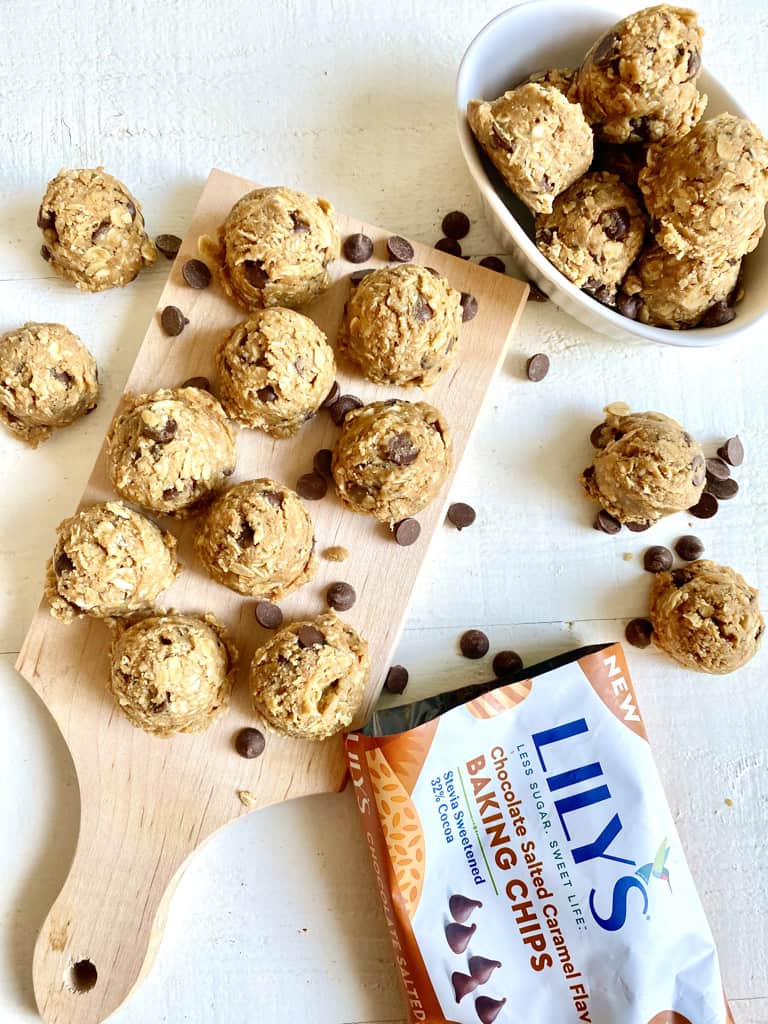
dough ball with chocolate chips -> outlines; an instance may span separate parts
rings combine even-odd
[[[155,247],[146,233],[140,205],[123,183],[99,168],[63,170],[49,182],[39,209],[37,222],[45,238],[41,254],[59,276],[74,283],[79,289],[94,292],[125,285],[132,281],[144,267],[154,264],[157,257]]]
[[[462,320],[461,294],[450,286],[442,275],[415,264],[397,264],[376,270],[366,276],[353,291],[348,301],[337,342],[340,351],[357,364],[369,380],[381,384],[431,386],[449,365],[457,351]]]
[[[185,387],[129,397],[123,409],[114,419],[107,436],[107,459],[110,478],[117,493],[126,500],[158,513],[185,517],[195,514],[234,471],[236,456],[234,431],[217,399],[201,388]]]
[[[249,319],[235,326],[225,337],[216,354],[221,402],[227,414],[247,427],[263,430],[275,437],[290,437],[319,409],[332,387],[335,374],[334,354],[323,332],[311,319],[291,309],[273,308],[254,312]]]
[[[588,496],[599,503],[603,509],[622,523],[650,525],[667,515],[686,510],[696,504],[703,492],[705,481],[705,460],[702,448],[676,421],[660,413],[650,412],[632,414],[623,402],[607,406],[605,423],[597,441],[599,446],[592,463],[581,476],[581,483]]]
[[[655,644],[681,665],[692,670],[715,674],[726,674],[743,666],[756,654],[765,625],[758,604],[759,592],[747,584],[743,577],[732,568],[706,560],[697,560],[682,568],[658,574],[654,579],[651,592],[650,611]]]
[[[195,548],[206,570],[214,580],[239,593],[272,601],[277,600],[309,581],[316,571],[313,524],[297,493],[270,479],[262,478],[238,484],[217,497],[198,526],[195,538]]]
[[[417,514],[433,500],[444,484],[452,463],[450,434],[440,412],[427,403],[390,400],[371,403],[353,411],[346,417],[333,453],[332,472],[340,499],[354,511],[373,515],[382,522],[391,524]]]
[[[639,258],[623,282],[622,291],[629,296],[638,296],[642,300],[637,319],[645,323],[673,329],[682,329],[696,326],[711,307],[718,302],[730,302],[736,288],[741,264],[741,259],[726,260],[718,263],[673,256],[657,245],[652,245]]]
[[[639,174],[639,184],[652,220],[655,239],[660,246],[675,256],[703,259],[716,263],[726,258],[738,258],[755,249],[765,229],[765,206],[768,199],[768,143],[756,125],[732,114],[723,114],[699,125],[683,138],[663,146],[650,147],[646,168]]]
[[[535,72],[529,76],[524,84],[529,83],[553,87],[557,89],[572,102],[576,102],[574,88],[578,69],[558,67]]]
[[[612,302],[616,289],[641,250],[646,230],[646,219],[631,189],[615,175],[603,172],[587,174],[557,198],[552,212],[536,217],[536,245],[553,265],[573,283],[603,302]]]
[[[636,12],[619,22],[597,40],[588,53],[578,73],[576,90],[585,114],[601,140],[613,144],[632,142],[654,142],[685,134],[701,119],[708,98],[698,91],[696,81],[700,73],[703,33],[694,11],[663,4]]]
[[[511,90],[492,102],[471,100],[467,108],[468,122],[479,143],[495,166],[510,189],[535,213],[551,213],[554,199],[588,170],[593,158],[593,135],[580,106],[570,102],[556,86],[528,83]]]
[[[160,593],[171,584],[180,570],[176,556],[176,539],[143,515],[120,502],[114,501],[91,506],[58,524],[56,545],[47,565],[45,593],[53,616],[67,623],[85,615],[100,618],[125,616],[151,609]]]
[[[325,290],[329,285],[328,265],[339,256],[340,244],[331,204],[322,198],[314,199],[304,193],[281,187],[257,189],[245,195],[235,204],[218,232],[218,240],[201,239],[201,251],[218,267],[223,288],[228,296],[248,311],[275,306],[295,307],[310,302]]]
[[[204,731],[227,709],[239,657],[223,626],[211,615],[169,613],[150,616],[126,628],[118,634],[112,645],[109,687],[117,705],[134,726],[161,737]]]
[[[361,703],[370,668],[367,644],[354,629],[342,621],[331,611],[311,621],[292,623],[279,631],[255,654],[250,667],[250,687],[255,709],[272,728],[286,735],[309,740],[325,739],[350,726]]]
[[[98,373],[95,359],[79,338],[62,324],[30,323],[0,336],[0,419],[17,437],[33,447],[48,438],[56,428],[67,426],[96,407],[99,395]]]

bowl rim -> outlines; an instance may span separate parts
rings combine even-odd
[[[562,5],[563,0],[520,0],[492,17],[474,36],[463,53],[456,76],[455,91],[456,116],[460,147],[469,171],[484,200],[529,261],[552,286],[563,291],[571,302],[582,307],[592,316],[603,320],[614,338],[629,334],[636,338],[677,347],[706,348],[727,343],[755,327],[768,313],[768,302],[760,312],[745,321],[737,317],[730,323],[720,327],[677,330],[649,325],[624,317],[587,295],[570,281],[539,251],[494,187],[481,161],[478,146],[466,119],[466,102],[462,98],[466,91],[466,80],[482,42],[498,28],[498,24],[525,13],[524,8],[535,7],[541,10]],[[620,0],[610,5],[602,0],[588,0],[587,6],[605,13],[615,21],[618,7],[620,16],[637,8],[636,3]],[[750,119],[748,113],[719,79],[704,67],[701,73],[714,82],[735,114]]]

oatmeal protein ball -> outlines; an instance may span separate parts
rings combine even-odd
[[[323,332],[311,319],[291,309],[273,308],[254,312],[249,319],[235,326],[223,340],[216,353],[221,403],[228,415],[246,427],[263,430],[275,437],[290,437],[319,409],[332,387],[335,374],[334,354]]]
[[[109,688],[118,706],[134,726],[161,737],[203,731],[227,709],[239,657],[223,626],[211,615],[196,615],[171,612],[150,616],[126,628],[118,634],[112,645]]]
[[[588,496],[599,503],[602,508],[622,523],[650,525],[667,515],[690,508],[698,502],[705,484],[705,458],[701,446],[673,419],[657,412],[631,413],[625,403],[614,403],[605,408],[606,416],[592,464],[582,473],[581,482]]]
[[[313,524],[302,502],[296,493],[273,480],[263,478],[239,483],[217,497],[198,526],[195,538],[195,549],[206,570],[216,581],[241,594],[275,601],[309,581],[316,571]]]
[[[660,5],[633,13],[602,35],[591,48],[579,70],[575,90],[587,118],[602,141],[615,144],[630,142],[653,142],[685,134],[701,119],[708,98],[699,92],[696,81],[700,73],[703,34],[694,11],[666,5]]]
[[[615,175],[604,172],[597,172],[585,176],[556,198],[552,213],[536,217],[536,244],[539,249],[559,271],[578,287],[582,288],[603,302],[611,302],[617,288],[642,248],[646,227],[646,219],[631,189]]]
[[[234,471],[236,459],[235,434],[218,400],[206,391],[192,386],[174,389],[162,389],[153,393],[130,397],[122,411],[115,417],[107,436],[107,461],[110,478],[117,493],[126,500],[158,513],[184,517],[195,514]]]
[[[756,654],[765,625],[758,604],[759,592],[747,584],[743,577],[733,569],[707,560],[697,560],[681,568],[657,574],[654,579],[651,592],[650,613],[655,644],[684,667],[697,671],[715,674],[726,674],[744,665]]]
[[[152,265],[157,257],[155,247],[146,233],[140,205],[121,182],[99,167],[95,169],[63,170],[49,182],[39,210],[37,222],[44,236],[41,254],[59,276],[71,281],[81,290],[95,292],[130,283],[144,267]]]
[[[668,144],[649,148],[647,167],[639,174],[639,182],[652,223],[656,242],[674,256],[703,259],[716,263],[726,258],[738,258],[755,249],[765,229],[764,209],[768,196],[768,144],[756,125],[742,118],[729,114],[722,114],[715,118],[701,123],[683,138]]]
[[[56,545],[47,565],[45,591],[53,616],[67,623],[85,615],[100,618],[125,616],[151,609],[160,593],[171,584],[180,571],[176,555],[176,539],[143,515],[120,502],[114,501],[91,506],[58,524]]]
[[[36,323],[31,322],[0,336],[0,420],[20,439],[34,447],[49,437],[56,428],[67,426],[96,407],[99,395],[98,373],[95,359],[77,336],[62,324]]]
[[[392,524],[417,514],[433,500],[444,483],[452,465],[450,433],[440,411],[425,403],[391,400],[371,403],[348,413],[333,453],[332,473],[341,501],[354,511],[373,515],[382,522]]]
[[[695,327],[713,305],[723,302],[730,304],[733,300],[741,265],[741,259],[731,259],[718,263],[673,256],[657,245],[653,245],[642,253],[623,282],[622,289],[625,294],[639,297],[642,301],[637,318],[641,322],[673,329]]]
[[[217,242],[204,236],[200,244],[201,252],[216,264],[225,293],[247,311],[276,306],[294,307],[310,302],[325,290],[329,285],[328,265],[339,256],[340,243],[334,220],[333,206],[323,198],[313,199],[304,193],[281,187],[255,189],[236,202],[219,231]]]
[[[255,654],[251,664],[249,683],[255,709],[273,729],[286,735],[311,740],[325,739],[348,727],[352,722],[361,702],[370,669],[367,643],[332,611],[309,621],[292,623],[279,631]]]
[[[511,90],[492,102],[473,100],[467,106],[468,123],[479,143],[495,166],[510,189],[535,213],[550,213],[556,197],[588,170],[593,158],[593,133],[579,105],[568,101],[556,86],[528,83]]]
[[[461,294],[450,286],[444,276],[414,264],[398,264],[373,271],[360,281],[348,300],[337,342],[339,350],[357,364],[369,380],[382,384],[431,386],[449,365],[458,346],[462,317]]]

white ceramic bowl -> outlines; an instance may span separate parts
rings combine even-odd
[[[483,206],[500,245],[516,253],[525,273],[559,306],[588,327],[615,338],[642,338],[671,345],[699,347],[722,343],[752,326],[768,312],[768,239],[746,258],[744,266],[745,299],[738,305],[736,319],[723,327],[677,331],[647,326],[620,316],[575,287],[537,250],[533,240],[533,216],[505,185],[476,143],[466,119],[466,103],[473,98],[494,99],[536,71],[548,67],[577,66],[597,36],[640,4],[613,1],[610,5],[588,0],[529,0],[499,14],[480,31],[464,54],[457,77],[456,98],[459,139],[465,160],[479,190]],[[714,77],[703,70],[698,86],[709,96],[705,119],[725,111],[744,116],[748,114]]]

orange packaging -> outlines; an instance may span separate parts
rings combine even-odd
[[[527,678],[379,712],[365,732],[346,739],[350,772],[412,1022],[476,1024],[728,1024],[732,1019],[724,996],[716,951],[655,767],[620,644],[577,651],[527,671]]]

